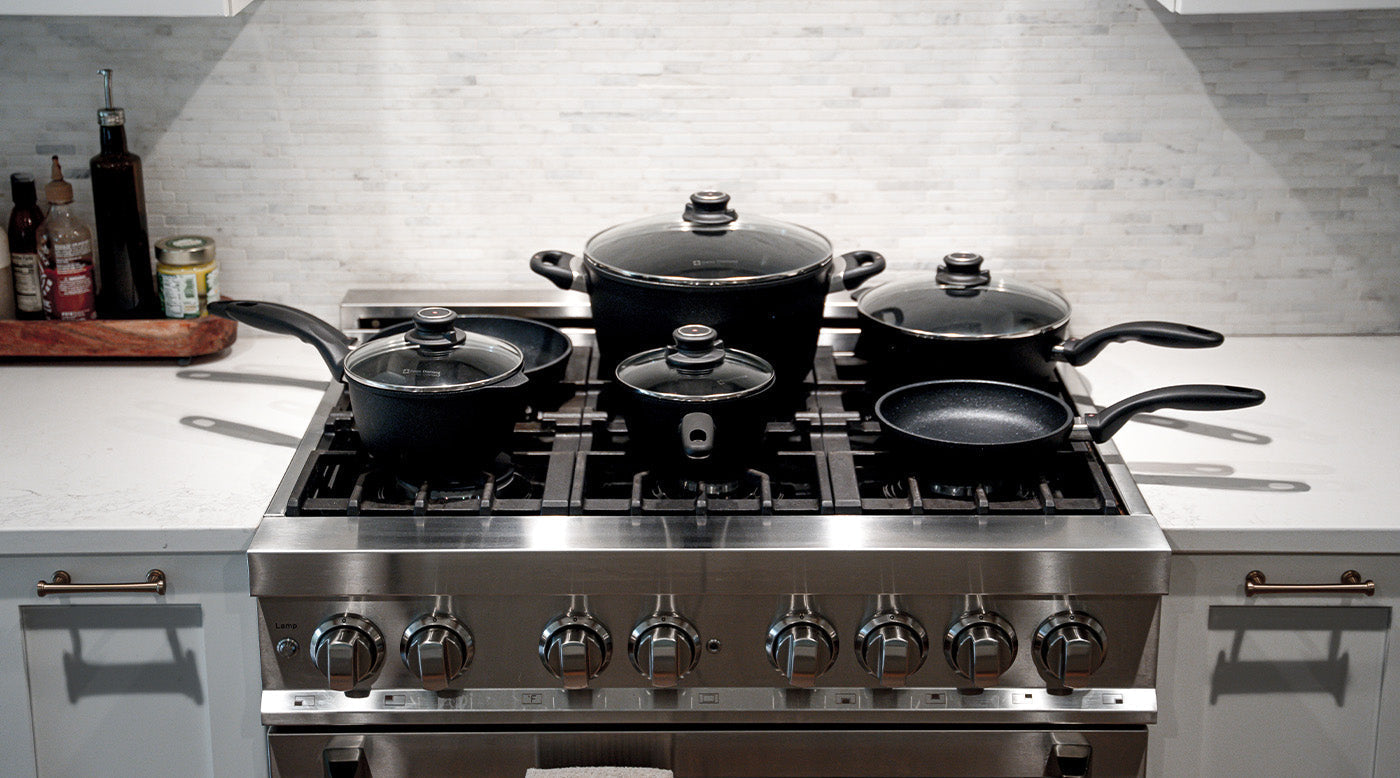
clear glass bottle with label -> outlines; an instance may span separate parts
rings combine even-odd
[[[52,159],[52,180],[45,186],[45,197],[51,208],[36,233],[42,269],[41,290],[45,317],[52,320],[73,321],[96,319],[92,241],[91,232],[72,210],[73,187],[63,179],[59,159],[56,154]]]

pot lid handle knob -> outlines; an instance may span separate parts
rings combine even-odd
[[[707,225],[721,225],[730,223],[737,219],[737,213],[728,207],[730,196],[723,192],[707,190],[694,193],[690,196],[690,203],[686,205],[683,215],[683,220],[696,224]]]
[[[696,370],[712,369],[722,363],[725,357],[723,342],[719,340],[716,330],[706,325],[690,324],[679,327],[673,331],[673,345],[667,349],[666,363],[676,369]]]
[[[464,334],[455,328],[457,314],[450,309],[443,307],[429,307],[418,310],[413,317],[415,328],[404,336],[406,341],[418,346],[431,349],[449,349],[464,341]]]
[[[954,252],[945,256],[936,274],[936,279],[940,284],[961,288],[969,288],[986,285],[990,282],[990,273],[981,267],[984,259],[980,254],[969,252]]]

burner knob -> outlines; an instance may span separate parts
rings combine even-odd
[[[878,613],[863,625],[856,636],[857,661],[866,671],[878,679],[882,687],[893,688],[905,685],[906,679],[920,668],[927,656],[929,644],[927,632],[919,622],[906,614],[895,612]]]
[[[401,656],[407,669],[420,679],[424,690],[441,691],[449,689],[449,683],[463,673],[472,660],[474,645],[470,633],[459,620],[449,614],[430,614],[418,618],[405,629],[401,641]]]
[[[838,650],[837,634],[833,625],[820,615],[809,612],[792,612],[773,623],[768,632],[767,649],[770,661],[795,687],[808,688],[815,686],[816,678],[832,666]]]
[[[1038,627],[1034,640],[1034,653],[1042,670],[1066,688],[1078,688],[1084,686],[1089,678],[1101,665],[1105,659],[1106,640],[1102,626],[1093,618],[1084,614],[1065,611],[1048,618]]]
[[[598,675],[607,665],[611,657],[611,638],[605,627],[595,619],[586,615],[559,616],[546,626],[541,637],[539,651],[541,660],[550,673],[562,680],[564,689],[575,690],[587,688],[590,680]]]
[[[629,639],[629,655],[634,667],[657,688],[668,688],[676,686],[679,679],[695,667],[699,658],[698,646],[700,638],[697,630],[690,622],[677,614],[659,614],[643,620],[636,625]]]
[[[1015,631],[1009,622],[994,613],[973,611],[964,614],[953,622],[946,631],[944,639],[945,655],[950,666],[962,677],[971,681],[970,688],[983,689],[995,685],[1000,676],[1012,665],[1018,649]]]
[[[384,659],[385,647],[382,633],[371,621],[354,614],[343,614],[324,621],[312,634],[312,658],[315,665],[325,677],[329,688],[338,691],[351,691],[361,682],[377,672]]]

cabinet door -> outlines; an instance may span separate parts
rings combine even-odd
[[[1394,708],[1395,691],[1384,687],[1388,674],[1393,682],[1396,660],[1391,648],[1394,623],[1392,612],[1395,563],[1386,558],[1187,556],[1173,559],[1171,593],[1164,603],[1158,674],[1161,713],[1150,750],[1153,776],[1239,776],[1321,775],[1359,778],[1396,774],[1397,765],[1377,762],[1387,708]],[[1269,583],[1336,583],[1345,569],[1356,569],[1377,581],[1378,592],[1392,591],[1392,597],[1287,594],[1244,597],[1244,576],[1254,569],[1265,571]]]
[[[0,773],[6,776],[266,776],[265,744],[258,716],[259,682],[254,603],[247,593],[246,558],[243,554],[142,556],[75,556],[67,558],[0,557],[0,690],[0,752],[5,758]],[[166,594],[132,593],[59,594],[37,598],[34,584],[62,568],[78,583],[141,582],[152,567],[166,571]]]

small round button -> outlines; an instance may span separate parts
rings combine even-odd
[[[278,655],[284,659],[292,659],[298,652],[300,647],[298,642],[294,638],[286,637],[278,641],[275,648]]]

